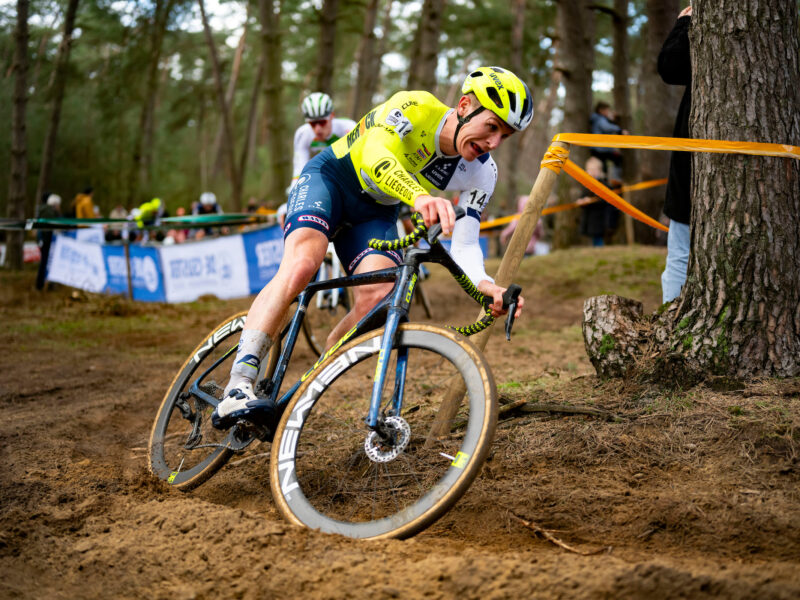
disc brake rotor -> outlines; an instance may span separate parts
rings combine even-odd
[[[393,440],[393,444],[384,444],[375,430],[370,432],[365,441],[365,451],[368,457],[374,462],[385,463],[393,460],[402,453],[409,443],[411,435],[411,431],[409,425],[402,417],[396,416],[391,416],[386,418],[384,423],[386,428]]]

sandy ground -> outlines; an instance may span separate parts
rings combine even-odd
[[[550,413],[513,411],[500,423],[492,452],[481,475],[454,509],[425,532],[407,541],[360,542],[293,528],[280,519],[270,496],[267,462],[253,449],[247,460],[234,460],[208,482],[191,493],[180,493],[153,479],[147,469],[147,443],[151,425],[167,385],[187,354],[219,320],[248,306],[247,299],[227,303],[211,299],[182,306],[142,305],[60,289],[35,293],[32,272],[0,275],[0,417],[3,467],[0,471],[0,598],[303,598],[800,598],[800,381],[753,381],[735,393],[703,385],[684,390],[621,381],[599,382],[584,354],[580,326],[584,274],[560,272],[563,262],[526,259],[521,277],[529,306],[511,345],[495,336],[487,349],[503,401],[524,398],[534,405],[561,406]],[[453,283],[436,274],[426,285],[435,303],[434,320],[462,324],[476,314]],[[647,311],[657,303],[657,283],[639,288]],[[606,263],[635,260],[623,251],[607,250]],[[663,261],[663,251],[641,249],[637,256]],[[301,348],[295,358],[305,364],[312,356]],[[593,407],[596,416],[570,410]],[[545,532],[537,534],[516,517]]]

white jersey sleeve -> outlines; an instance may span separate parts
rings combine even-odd
[[[314,137],[313,129],[306,123],[298,128],[295,133],[294,138],[293,165],[293,178],[290,189],[294,187],[296,181],[299,177],[305,164],[310,160],[311,156],[310,148]]]
[[[452,236],[451,254],[456,262],[476,286],[483,280],[494,281],[485,271],[483,253],[479,243],[480,226],[482,214],[494,191],[497,178],[497,168],[493,159],[489,158],[478,167],[475,160],[471,166],[477,167],[474,173],[470,173],[469,186],[465,186],[459,195],[459,206],[465,209],[467,214],[456,222]]]

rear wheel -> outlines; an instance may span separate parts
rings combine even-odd
[[[224,465],[235,451],[242,450],[253,441],[252,435],[234,428],[224,431],[216,430],[211,423],[211,414],[221,398],[229,377],[239,335],[243,327],[247,313],[241,312],[227,319],[214,328],[201,344],[193,350],[170,385],[157,414],[151,433],[149,447],[150,469],[153,474],[180,490],[189,490],[203,483]],[[276,344],[262,363],[259,379],[272,375],[277,361],[280,344]],[[192,390],[192,385],[203,375],[198,393]]]
[[[363,335],[339,349],[318,366],[293,396],[277,428],[271,460],[271,487],[280,511],[291,522],[326,532],[357,538],[409,537],[428,526],[443,514],[464,493],[478,473],[490,447],[497,418],[495,386],[486,359],[469,341],[454,332],[425,324],[408,324],[400,326],[395,347],[388,358],[389,366],[381,407],[387,438],[383,440],[365,425],[372,382],[379,356],[382,329]],[[440,407],[449,390],[462,384],[467,393],[454,415],[446,415]],[[404,400],[400,415],[392,412],[392,396],[404,386]],[[405,354],[408,358],[405,378],[398,374],[398,356],[401,364]]]

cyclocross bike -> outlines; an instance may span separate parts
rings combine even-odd
[[[236,453],[258,439],[270,442],[270,479],[273,496],[282,515],[293,523],[354,538],[404,538],[419,532],[445,513],[466,490],[478,473],[489,450],[497,419],[496,387],[484,355],[465,337],[488,327],[493,320],[489,307],[491,300],[480,293],[437,240],[441,227],[437,223],[427,232],[420,217],[415,215],[416,230],[399,241],[371,240],[370,247],[381,249],[408,247],[426,233],[430,248],[407,250],[402,265],[380,271],[311,283],[298,297],[296,309],[264,363],[256,386],[257,394],[273,398],[281,413],[258,423],[241,420],[225,432],[212,428],[209,416],[220,400],[238,346],[229,339],[243,328],[246,313],[237,314],[216,327],[190,355],[172,383],[160,407],[152,429],[149,447],[151,472],[180,490],[189,490],[206,481]],[[380,282],[395,282],[391,292],[290,387],[281,394],[282,384],[307,308],[315,292]],[[455,329],[407,321],[422,261],[440,263],[485,310],[481,320]],[[520,287],[511,285],[504,300],[510,307],[505,332],[509,338]],[[450,389],[465,389],[463,400],[441,408]]]

